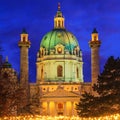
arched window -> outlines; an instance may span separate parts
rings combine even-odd
[[[26,40],[25,35],[23,38],[23,42],[27,41]]]
[[[55,28],[57,25],[57,21],[55,21]]]
[[[42,57],[44,54],[44,50],[42,48],[41,55]]]
[[[62,27],[64,27],[64,24],[62,20]]]
[[[58,27],[60,27],[60,19],[58,22]]]
[[[77,78],[79,78],[79,71],[77,66],[76,70]]]
[[[78,49],[76,49],[76,55],[78,55]]]
[[[58,109],[63,109],[63,104],[62,103],[58,103]]]
[[[41,73],[41,79],[43,79],[43,68],[42,66]]]
[[[57,75],[58,77],[62,77],[63,75],[63,68],[60,64],[57,68]]]
[[[94,35],[94,41],[98,40],[97,39],[96,35],[95,37]]]

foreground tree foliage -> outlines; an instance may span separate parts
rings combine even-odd
[[[26,95],[26,88],[23,86],[21,86],[17,77],[16,72],[12,69],[8,67],[7,69],[6,66],[2,67],[1,65],[0,70],[0,117],[4,116],[17,115],[32,114],[32,115],[41,113],[40,112],[40,103],[39,98],[40,94],[39,90],[33,97],[31,102],[29,99],[30,99],[29,93],[29,90],[28,90]]]
[[[21,96],[24,95],[24,90],[21,88],[20,87],[18,82],[17,77],[16,77],[12,74],[16,74],[12,71],[11,73],[11,70],[6,72],[5,71],[1,71],[4,69],[0,69],[0,116],[4,116],[13,115],[17,113],[17,109],[19,109],[18,105],[19,107],[21,102],[22,101]]]
[[[85,92],[82,96],[79,103],[76,105],[76,109],[78,113],[78,115],[83,117],[96,116],[109,115],[107,114],[119,113],[120,111],[120,60],[119,58],[115,59],[111,56],[107,61],[104,67],[104,69],[102,73],[98,76],[98,80],[96,84],[94,84],[93,89],[93,91],[97,93],[99,95],[95,96],[94,94]]]
[[[31,102],[30,107],[30,109],[32,113],[33,114],[37,114],[38,115],[42,112],[40,110],[42,107],[40,97],[41,93],[40,95],[40,91],[39,87],[37,87],[36,92],[37,93],[33,93],[35,94],[31,97],[30,104]]]
[[[0,117],[4,116],[19,115],[30,114],[34,115],[35,114],[39,114],[40,112],[40,108],[41,106],[39,98],[40,94],[39,88],[38,90],[30,100],[29,88],[29,84],[28,83],[28,87],[20,84],[20,82],[16,73],[13,68],[12,68],[10,63],[8,61],[8,57],[4,62],[1,54],[0,57]],[[1,47],[0,49],[1,51]]]

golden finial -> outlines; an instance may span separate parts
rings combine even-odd
[[[60,11],[60,3],[58,3],[58,11]]]

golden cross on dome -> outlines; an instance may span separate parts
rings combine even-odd
[[[58,11],[60,11],[60,3],[58,3]]]

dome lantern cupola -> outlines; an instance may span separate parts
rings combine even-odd
[[[54,29],[64,29],[64,18],[61,11],[60,7],[60,3],[58,3],[58,10],[55,17],[54,18]]]

